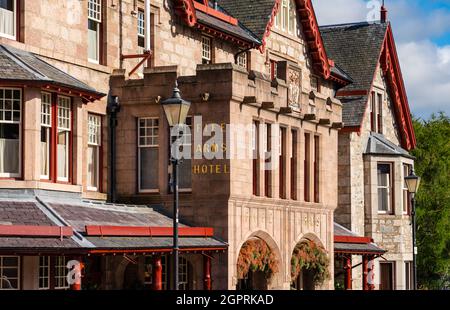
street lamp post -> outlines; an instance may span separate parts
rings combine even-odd
[[[417,291],[417,262],[416,258],[417,254],[416,237],[416,212],[415,205],[416,201],[415,196],[418,190],[420,182],[420,177],[416,176],[413,169],[412,169],[409,176],[405,177],[405,182],[409,192],[411,196],[411,215],[412,221],[411,226],[412,224],[413,259],[413,289]]]
[[[173,210],[173,290],[179,290],[179,250],[178,237],[179,215],[179,208],[178,179],[178,167],[180,160],[179,154],[175,154],[171,147],[171,154],[170,161],[172,165],[173,175],[172,185],[174,197]],[[185,123],[186,119],[191,103],[181,98],[180,91],[178,88],[178,84],[176,81],[172,97],[161,102],[163,108],[170,128],[186,124]]]

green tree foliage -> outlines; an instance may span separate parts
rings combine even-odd
[[[450,118],[441,112],[439,115],[434,115],[427,121],[414,118],[414,125],[417,141],[417,148],[412,152],[416,159],[416,172],[422,179],[417,197],[417,220],[418,272],[418,284],[424,288],[435,289],[450,288],[450,282]]]

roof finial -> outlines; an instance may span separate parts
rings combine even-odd
[[[381,19],[380,17],[381,23],[385,23],[387,22],[387,18],[388,12],[385,6],[385,2],[384,0],[382,1],[381,12]]]

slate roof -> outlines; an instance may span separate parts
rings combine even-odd
[[[320,30],[327,54],[333,60],[355,81],[341,90],[369,90],[371,86],[379,59],[383,42],[387,31],[388,23],[372,22],[357,23],[326,26],[321,26]]]
[[[218,5],[222,8],[230,15],[236,18],[260,40],[263,38],[266,28],[271,16],[275,2],[275,0],[248,0],[244,1],[228,0],[218,0]]]
[[[334,251],[343,253],[344,252],[350,252],[354,254],[383,254],[387,252],[380,248],[374,243],[352,243],[334,242]],[[334,236],[335,236],[361,237],[339,224],[334,222]]]
[[[342,113],[342,120],[345,127],[359,127],[361,124],[365,113],[368,100],[368,96],[361,96],[359,97],[348,97],[340,98],[341,102],[343,106]]]
[[[231,24],[216,18],[201,11],[197,10],[196,14],[198,22],[207,26],[214,28],[219,28],[224,32],[228,34],[232,35],[243,40],[255,43],[257,45],[261,44],[260,40],[247,29],[245,27],[242,23],[238,23],[238,25],[233,25]]]
[[[82,252],[95,249],[123,249],[127,250],[140,249],[171,248],[173,240],[171,237],[102,237],[86,236],[85,226],[168,227],[172,227],[172,219],[156,209],[148,206],[116,205],[87,201],[73,198],[69,195],[53,198],[46,196],[21,200],[21,194],[11,194],[0,191],[0,225],[41,226],[71,226],[74,230],[74,236],[62,240],[58,237],[34,237],[30,236],[16,237],[0,236],[0,251],[5,253],[9,251],[20,252],[57,252],[78,251]],[[183,237],[179,238],[180,248],[226,248],[227,244],[214,237]],[[187,225],[180,223],[180,227],[187,227]]]
[[[367,155],[377,155],[396,156],[400,156],[409,158],[414,159],[414,157],[410,155],[407,151],[391,142],[382,135],[377,133],[371,132],[370,136],[369,136],[365,153]]]
[[[85,92],[103,97],[105,94],[98,92],[93,88],[81,81],[48,63],[35,54],[8,46],[0,44],[0,80],[31,82],[41,82],[47,84],[53,84],[64,87]]]

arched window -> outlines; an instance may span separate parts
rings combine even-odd
[[[291,34],[297,34],[297,24],[296,9],[296,5],[294,0],[282,0],[280,6],[278,13],[275,20],[275,27],[279,29],[287,32]]]

